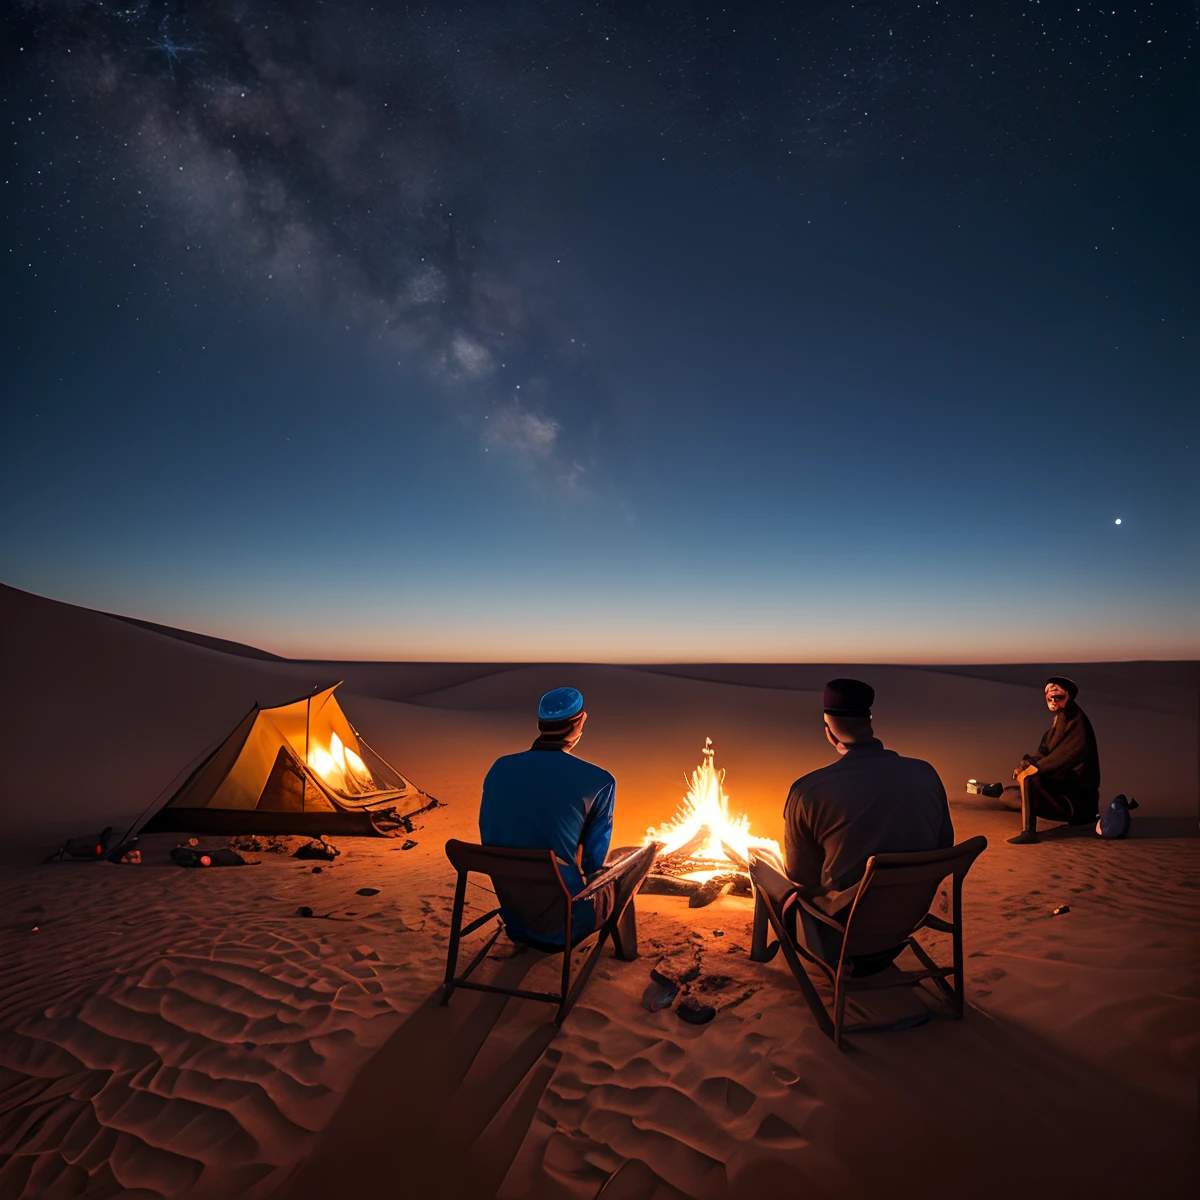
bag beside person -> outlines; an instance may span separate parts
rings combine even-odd
[[[1095,827],[1097,835],[1107,840],[1117,840],[1126,838],[1131,825],[1131,810],[1138,807],[1138,802],[1134,799],[1127,799],[1124,794],[1119,794],[1100,815]]]

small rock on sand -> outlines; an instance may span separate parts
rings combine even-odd
[[[320,859],[328,861],[332,861],[340,852],[337,847],[323,839],[317,839],[301,845],[292,856],[299,859]]]
[[[364,887],[357,890],[356,894],[362,896],[372,896],[378,894],[379,890],[378,888],[370,887]]]
[[[691,982],[700,975],[700,965],[695,962],[690,962],[687,966],[683,966],[679,956],[672,957],[668,956],[661,959],[656,967],[651,972],[652,977],[663,980],[678,987]]]
[[[644,991],[641,1000],[642,1005],[651,1012],[659,1011],[669,1007],[674,1002],[679,990],[679,986],[671,980],[657,971],[652,969],[650,973],[651,979]]]
[[[715,1017],[716,1011],[713,1006],[699,1003],[690,997],[681,1002],[676,1011],[677,1015],[683,1020],[690,1024],[699,1025],[707,1023]]]

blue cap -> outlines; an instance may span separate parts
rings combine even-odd
[[[583,708],[583,696],[577,689],[570,687],[560,687],[543,694],[538,706],[538,718],[542,721],[565,721],[577,715]]]

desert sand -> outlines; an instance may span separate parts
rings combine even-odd
[[[1200,840],[1197,833],[1199,672],[1194,662],[933,668],[834,664],[641,666],[287,662],[241,646],[151,628],[3,588],[3,839],[0,860],[0,1197],[349,1197],[455,1195],[663,1200],[667,1197],[916,1195],[954,1186],[964,1196],[1128,1196],[1195,1184],[1200,1012]],[[947,784],[958,839],[984,832],[990,843],[965,886],[968,1016],[898,1033],[859,1035],[841,1053],[819,1032],[783,962],[749,962],[750,900],[728,896],[699,911],[677,897],[639,897],[640,960],[605,959],[561,1031],[547,1006],[463,992],[439,1006],[453,876],[441,848],[448,837],[475,838],[480,780],[494,757],[529,744],[538,694],[564,682],[583,689],[591,719],[578,752],[618,776],[616,843],[635,843],[672,813],[710,735],[733,803],[762,835],[776,838],[790,781],[829,759],[821,734],[820,686],[841,672],[876,686],[876,731],[891,748],[930,759]],[[153,807],[254,702],[278,703],[339,678],[342,707],[371,744],[445,806],[425,815],[408,851],[397,839],[340,839],[341,857],[318,872],[286,854],[261,853],[250,867],[191,871],[170,864],[171,834],[144,838],[142,866],[39,862],[66,835],[128,825]],[[1100,744],[1106,799],[1121,790],[1140,800],[1130,841],[1104,843],[1086,829],[1054,831],[1035,847],[1007,846],[1018,818],[963,788],[965,778],[1004,779],[1048,723],[1039,686],[1051,669],[1076,677]],[[651,967],[700,966],[690,991],[719,1010],[704,1027],[638,1005]],[[505,948],[485,970],[535,987],[557,961]],[[490,907],[484,888],[470,888],[474,912]]]

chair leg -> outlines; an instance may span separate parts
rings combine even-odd
[[[569,991],[564,988],[563,995],[555,1019],[555,1024],[561,1026],[583,990],[600,957],[607,935],[602,932],[598,938],[596,944],[588,954],[587,958],[579,970]]]
[[[446,971],[444,982],[444,988],[441,1004],[447,1006],[455,988],[455,973],[457,962],[463,911],[465,899],[466,873],[460,871],[457,881],[452,913],[450,938],[448,947]]]
[[[835,982],[835,995],[834,999],[835,1011],[833,1034],[833,1040],[836,1048],[842,1050],[842,1036],[846,1001],[847,997],[843,976],[840,971]]]
[[[635,907],[636,894],[653,865],[654,855],[647,854],[641,864],[632,867],[618,883],[614,900],[616,920],[611,915],[608,922],[614,943],[614,951],[617,957],[625,961],[634,961],[638,956],[637,930]]]
[[[638,943],[635,906],[632,898],[621,913],[613,929],[614,952],[617,958],[626,961],[634,961],[638,956]]]
[[[918,942],[915,937],[909,936],[907,943],[920,963],[928,970],[935,971],[940,969],[938,965]],[[957,1004],[955,991],[942,976],[934,976],[932,981],[953,1005]]]
[[[750,954],[751,961],[762,963],[771,962],[778,952],[781,942],[770,943],[771,928],[768,916],[766,902],[756,888],[754,901],[752,943]]]
[[[956,1018],[961,1020],[964,1015],[965,988],[962,931],[962,890],[963,876],[956,874],[953,881],[953,894],[954,916],[952,940],[953,944],[954,988],[954,1006]]]
[[[571,988],[572,923],[572,912],[570,896],[565,901],[564,916],[564,936],[563,959],[560,987],[560,1001],[555,1023],[560,1024],[569,1008],[567,1001]]]
[[[775,946],[782,950],[786,961],[821,1031],[830,1037],[834,1037],[834,1026],[823,1003],[804,966],[794,944],[787,939],[786,932],[776,929],[779,939]]]

